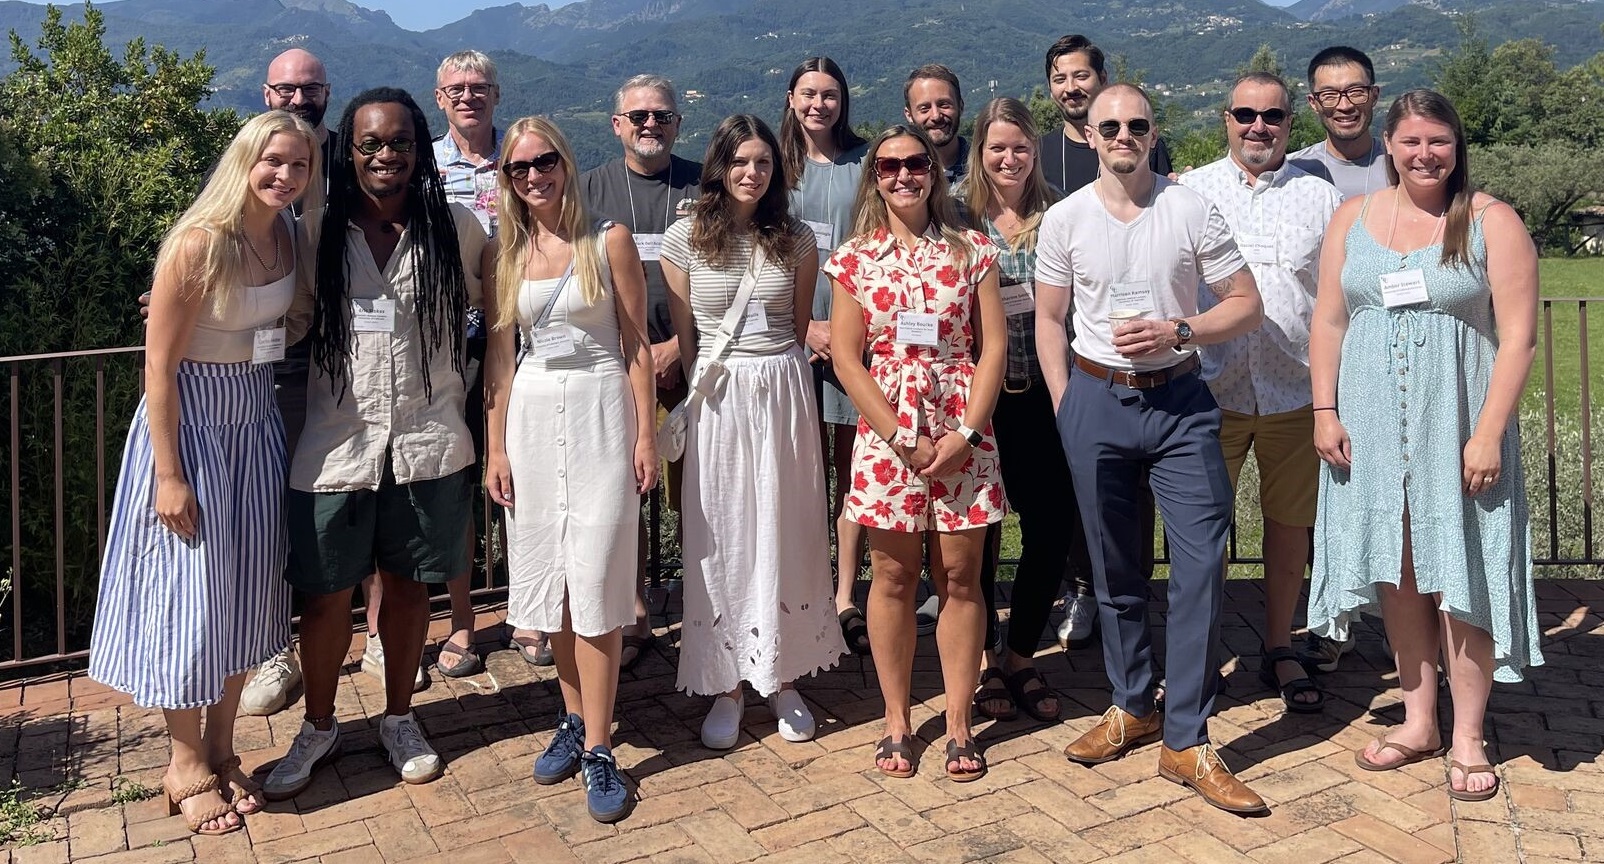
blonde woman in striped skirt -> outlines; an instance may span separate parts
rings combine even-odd
[[[157,261],[146,342],[146,393],[133,418],[119,476],[91,643],[89,676],[132,697],[139,706],[164,708],[173,757],[162,780],[171,807],[198,834],[226,834],[243,828],[242,816],[262,808],[255,786],[241,773],[233,742],[234,720],[246,673],[288,643],[289,589],[282,577],[287,550],[282,517],[285,466],[284,432],[274,397],[271,361],[283,355],[285,314],[294,294],[296,263],[310,254],[287,208],[305,193],[308,213],[321,210],[319,144],[307,123],[281,110],[251,119],[232,141],[209,182],[164,239]]]

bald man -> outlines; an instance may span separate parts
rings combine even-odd
[[[1041,368],[1058,422],[1089,547],[1105,660],[1114,702],[1098,724],[1064,749],[1068,759],[1085,764],[1103,764],[1162,737],[1157,773],[1196,791],[1211,805],[1242,815],[1269,812],[1263,800],[1231,773],[1209,741],[1207,725],[1217,686],[1215,654],[1232,492],[1219,438],[1221,411],[1199,375],[1198,346],[1222,343],[1257,328],[1262,318],[1261,300],[1251,272],[1222,214],[1199,194],[1152,171],[1148,157],[1157,138],[1150,100],[1139,87],[1116,83],[1093,96],[1084,134],[1097,153],[1099,177],[1049,209],[1039,227],[1036,271],[1036,336]],[[1147,606],[1149,587],[1138,558],[1138,480],[1147,469],[1171,551],[1166,657],[1168,685],[1164,712],[1156,711]],[[1205,284],[1217,300],[1200,312],[1200,292]],[[1073,307],[1075,342],[1070,345],[1064,320]]]
[[[303,49],[295,48],[281,53],[270,62],[262,92],[266,107],[270,110],[285,110],[300,117],[313,127],[327,150],[329,136],[324,120],[330,90],[324,65],[316,56]]]

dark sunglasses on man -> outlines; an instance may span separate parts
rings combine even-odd
[[[670,110],[635,110],[616,115],[624,117],[637,127],[644,126],[649,116],[660,126],[665,126],[674,122],[679,115],[675,112]]]
[[[511,179],[522,180],[527,178],[531,169],[541,175],[547,174],[554,170],[560,162],[561,158],[558,152],[554,150],[537,156],[534,159],[503,163],[502,168],[503,173]]]
[[[368,138],[354,145],[354,149],[365,156],[374,156],[387,146],[395,154],[408,154],[414,149],[414,143],[411,139],[397,138],[386,141],[374,138]]]
[[[1140,137],[1148,134],[1152,129],[1152,122],[1144,118],[1134,118],[1124,122],[1116,120],[1108,120],[1098,123],[1095,127],[1099,135],[1105,139],[1112,139],[1118,135],[1122,126],[1128,128],[1132,136]]]
[[[904,158],[886,157],[875,158],[874,165],[877,176],[882,179],[889,179],[898,176],[904,168],[913,176],[923,176],[929,173],[933,164],[931,158],[925,154],[915,154]]]
[[[1239,124],[1246,126],[1251,126],[1261,117],[1267,126],[1279,127],[1284,123],[1289,113],[1279,108],[1272,108],[1261,111],[1245,107],[1230,108],[1227,113]]]

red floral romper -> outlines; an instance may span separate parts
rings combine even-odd
[[[981,232],[965,232],[973,249],[967,269],[959,270],[958,258],[939,236],[926,236],[910,251],[884,229],[846,241],[822,268],[854,297],[864,311],[870,373],[899,417],[894,441],[912,446],[920,433],[936,439],[961,424],[974,371],[971,309],[975,290],[998,256],[995,245]],[[995,442],[988,423],[983,441],[955,474],[938,478],[922,478],[860,418],[853,450],[852,488],[845,498],[845,514],[864,526],[904,532],[953,532],[982,527],[1001,520],[1007,513]],[[904,311],[938,314],[938,343],[932,346],[897,343],[897,314]]]

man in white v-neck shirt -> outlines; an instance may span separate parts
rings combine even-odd
[[[1102,170],[1098,179],[1049,209],[1038,234],[1036,336],[1042,373],[1054,406],[1088,541],[1108,675],[1114,688],[1113,703],[1100,722],[1063,751],[1070,760],[1093,765],[1118,758],[1137,746],[1162,738],[1158,774],[1193,789],[1211,805],[1244,815],[1268,812],[1264,801],[1230,772],[1209,740],[1207,726],[1218,684],[1216,651],[1232,496],[1219,439],[1220,411],[1198,372],[1197,346],[1223,342],[1258,327],[1263,315],[1256,284],[1223,216],[1201,196],[1152,172],[1147,161],[1154,137],[1152,104],[1140,87],[1120,83],[1103,89],[1092,101],[1085,133],[1096,149]],[[1147,604],[1149,586],[1137,555],[1137,480],[1146,468],[1171,546],[1165,712],[1156,709]],[[1200,312],[1199,291],[1205,284],[1219,302]],[[1075,339],[1072,351],[1064,321],[1073,299]]]

